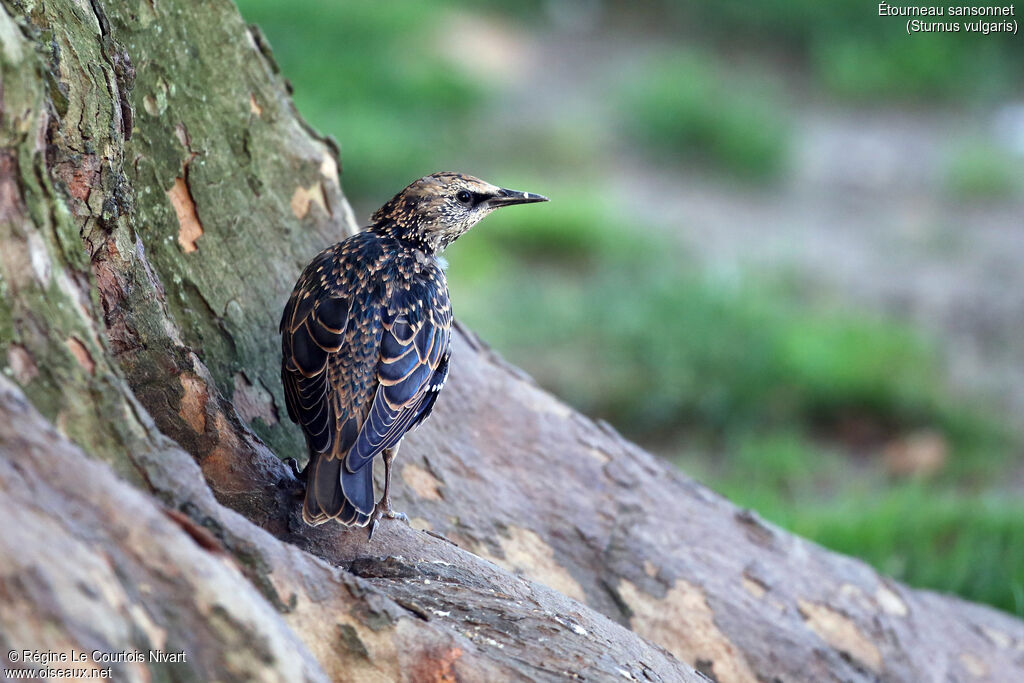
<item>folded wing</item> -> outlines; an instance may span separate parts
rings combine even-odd
[[[310,264],[288,302],[280,326],[283,352],[282,377],[289,417],[302,426],[311,453],[303,515],[309,524],[320,524],[332,518],[346,524],[366,525],[375,504],[371,463],[377,454],[396,445],[404,434],[428,415],[447,376],[452,315],[441,271],[390,292],[356,280],[337,278],[336,256],[327,251]],[[328,282],[325,273],[334,273]]]
[[[380,359],[376,374],[378,383],[370,409],[345,463],[348,471],[356,471],[370,463],[375,455],[393,446],[430,411],[447,376],[451,327],[451,313],[446,294],[433,300],[425,307],[418,302],[406,307],[400,306],[387,311],[382,320],[384,330],[380,346]]]

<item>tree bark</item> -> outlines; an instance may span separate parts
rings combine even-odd
[[[451,378],[432,418],[407,439],[396,467],[394,499],[413,524],[385,523],[369,543],[363,530],[303,526],[297,515],[299,486],[276,456],[302,456],[301,434],[286,419],[278,372],[277,317],[300,269],[319,249],[353,231],[355,223],[337,181],[337,147],[302,123],[259,31],[246,27],[229,1],[31,2],[4,0],[0,20],[0,365],[9,379],[0,379],[0,499],[8,519],[0,536],[0,650],[185,652],[185,663],[112,663],[114,680],[551,680],[574,676],[596,680],[700,680],[698,670],[714,680],[1011,680],[1024,678],[1024,623],[990,609],[899,585],[855,560],[833,554],[761,521],[547,395],[463,329],[456,338]]]

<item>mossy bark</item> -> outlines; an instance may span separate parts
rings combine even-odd
[[[858,562],[834,555],[763,523],[543,393],[463,330],[457,337],[451,380],[431,420],[407,440],[397,467],[394,498],[417,528],[387,523],[368,544],[362,530],[305,527],[295,518],[297,485],[276,456],[302,456],[301,437],[286,418],[278,373],[277,317],[299,271],[315,252],[355,229],[337,178],[337,148],[301,122],[259,31],[246,27],[230,2],[55,0],[51,2],[0,0],[0,362],[0,502],[8,518],[0,538],[0,650],[117,651],[159,649],[189,653],[184,664],[115,664],[115,680],[475,680],[558,679],[574,674],[592,679],[697,680],[696,667],[719,680],[1011,679],[1023,674],[1024,626],[1004,614],[894,584]]]

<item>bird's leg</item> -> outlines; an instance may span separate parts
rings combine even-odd
[[[408,522],[408,517],[403,513],[393,511],[390,496],[390,487],[392,464],[398,452],[400,443],[394,447],[385,450],[383,454],[383,458],[385,469],[385,476],[384,491],[381,502],[383,505],[383,515],[391,519],[397,518],[402,520]]]
[[[390,485],[392,464],[398,452],[401,441],[393,447],[384,450],[383,457],[385,472],[384,492],[380,501],[376,504],[369,527],[369,538],[372,539],[373,533],[379,521],[382,517],[386,517],[390,519],[398,519],[407,523],[409,519],[406,514],[394,511],[391,504],[390,495]]]

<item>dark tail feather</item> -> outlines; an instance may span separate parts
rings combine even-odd
[[[330,514],[319,504],[317,493],[319,489],[324,488],[325,474],[320,462],[324,459],[318,454],[310,453],[310,460],[306,470],[307,475],[305,496],[303,507],[303,518],[306,523],[312,525],[317,525],[325,523],[330,519]],[[330,470],[330,462],[326,468]]]
[[[368,517],[373,511],[375,503],[375,498],[373,482],[373,470],[371,461],[355,472],[348,472],[346,468],[341,467],[341,486],[344,492],[344,496],[351,505],[355,512]]]
[[[303,519],[310,525],[321,525],[333,518],[345,525],[365,526],[373,509],[374,500],[372,468],[366,467],[355,473],[345,472],[340,459],[331,459],[321,455],[314,455],[315,461],[310,467],[303,509]]]

